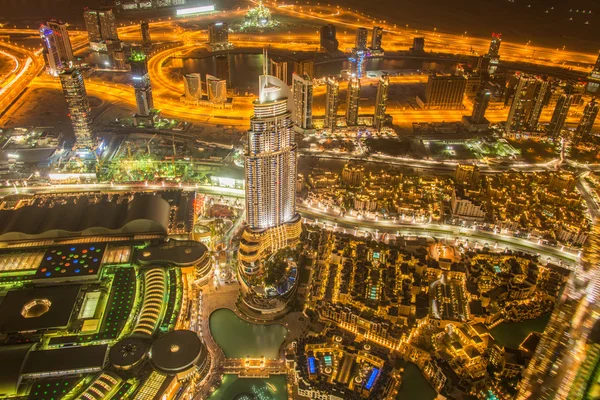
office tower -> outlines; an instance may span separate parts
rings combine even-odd
[[[208,33],[209,43],[214,49],[225,48],[229,45],[228,30],[228,23],[218,22],[209,24],[208,29]]]
[[[499,63],[500,56],[499,51],[501,43],[501,34],[492,33],[492,37],[489,48],[488,52],[485,57],[489,60],[488,73],[493,74],[496,70]]]
[[[363,78],[366,71],[366,53],[362,51],[354,51],[352,55],[349,59],[350,63],[350,74],[355,76],[359,78]]]
[[[372,33],[371,48],[373,50],[381,50],[383,32],[383,28],[381,27],[375,26]]]
[[[209,101],[216,104],[223,103],[227,100],[227,82],[214,76],[207,74],[206,76],[207,96]]]
[[[149,54],[152,47],[152,42],[150,34],[149,25],[150,24],[146,21],[142,21],[141,25],[142,47],[144,51],[145,54]]]
[[[299,60],[294,62],[294,70],[293,72],[301,76],[308,75],[311,79],[315,78],[315,74],[314,61],[312,60]]]
[[[417,37],[413,38],[413,46],[409,50],[415,53],[420,53],[424,52],[425,42],[425,38],[423,37]]]
[[[556,103],[552,117],[549,125],[547,131],[548,136],[555,138],[559,136],[564,126],[570,108],[572,103],[572,99],[570,87],[567,87],[564,93],[561,94]]]
[[[360,101],[360,79],[355,76],[351,76],[349,80],[347,97],[346,112],[346,121],[348,126],[354,126],[358,125],[359,99]]]
[[[471,164],[458,164],[455,171],[455,179],[457,184],[473,184],[478,182],[479,178],[479,169],[477,165]]]
[[[486,122],[485,115],[491,96],[491,92],[486,89],[478,92],[475,98],[471,118],[472,122],[476,124],[480,124]]]
[[[199,101],[202,97],[202,84],[201,75],[198,73],[193,73],[189,74],[184,74],[184,93],[185,101],[193,103]]]
[[[328,76],[326,83],[326,98],[325,113],[324,128],[329,130],[330,132],[334,131],[337,125],[337,115],[339,99],[339,80],[334,76]]]
[[[539,77],[523,74],[515,74],[516,82],[513,98],[506,125],[506,132],[510,134],[529,130],[530,131],[536,130],[549,87],[549,82],[545,79]]]
[[[270,62],[271,75],[282,81],[287,85],[288,83],[288,63],[284,61],[276,61],[271,59]]]
[[[386,120],[386,108],[388,96],[389,82],[389,78],[387,74],[383,74],[380,78],[378,84],[375,106],[374,120],[373,125],[377,132],[381,132]]]
[[[120,40],[116,40],[114,41],[109,41],[107,44],[107,50],[110,56],[112,63],[113,68],[121,70],[125,70],[125,55],[123,49],[122,44]]]
[[[587,82],[586,89],[587,91],[593,93],[598,93],[600,90],[600,52],[595,63],[595,64],[590,72],[588,73],[587,78],[588,84]]]
[[[575,134],[575,140],[577,144],[580,141],[590,135],[597,116],[600,108],[600,103],[597,103],[595,99],[592,99],[585,107],[580,121],[576,129]]]
[[[320,46],[322,50],[330,53],[334,53],[338,51],[338,46],[339,44],[336,38],[336,29],[334,25],[329,24],[320,28]]]
[[[220,55],[215,57],[216,67],[216,76],[221,79],[226,80],[229,88],[231,83],[230,74],[229,63],[229,59],[228,55]]]
[[[292,76],[292,88],[294,104],[293,120],[295,128],[302,131],[312,129],[312,115],[313,89],[312,80],[308,74],[301,75],[294,73]]]
[[[40,35],[42,42],[44,50],[44,56],[49,72],[54,75],[58,74],[63,65],[56,43],[56,36],[53,30],[45,25],[41,25],[39,29]]]
[[[134,89],[135,93],[137,108],[137,115],[141,117],[145,117],[149,116],[154,107],[152,95],[152,91],[149,77],[146,57],[143,53],[137,52],[138,53],[133,52],[129,60],[131,68]]]
[[[111,9],[100,10],[86,9],[84,11],[84,19],[89,40],[91,42],[112,41],[119,40],[115,15]]]
[[[55,33],[55,40],[59,55],[64,64],[73,61],[74,58],[71,44],[66,24],[61,21],[52,20],[47,22],[47,26]]]
[[[417,96],[417,101],[423,108],[432,109],[463,109],[463,100],[467,81],[464,76],[456,75],[446,75],[433,73],[429,75],[426,87],[425,103]]]
[[[365,28],[358,28],[356,33],[355,46],[355,50],[360,51],[366,51],[367,49],[367,44],[368,30]]]
[[[77,68],[68,68],[63,70],[59,75],[64,95],[67,103],[69,115],[71,120],[76,141],[76,146],[81,147],[90,147],[92,143],[91,113],[86,90],[82,74]]]

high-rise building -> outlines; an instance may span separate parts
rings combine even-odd
[[[349,59],[350,63],[350,71],[351,75],[354,75],[359,78],[363,78],[366,71],[366,64],[367,54],[363,51],[353,51],[352,55]]]
[[[471,118],[474,124],[480,124],[486,121],[485,114],[491,98],[491,91],[485,89],[478,92],[475,98]]]
[[[216,67],[216,76],[222,80],[226,80],[228,85],[230,85],[231,80],[230,76],[229,59],[228,55],[219,55],[215,57]]]
[[[410,49],[411,52],[416,53],[422,53],[424,52],[425,42],[425,38],[423,37],[416,37],[414,38],[413,39],[413,45]]]
[[[47,25],[55,34],[55,39],[57,48],[60,56],[63,63],[67,63],[73,61],[74,58],[71,44],[66,24],[64,22],[55,20],[47,21]]]
[[[90,147],[92,143],[91,111],[88,100],[84,81],[81,72],[75,68],[67,68],[62,70],[59,75],[63,91],[68,107],[69,116],[71,120],[76,141],[76,146],[81,147]]]
[[[382,27],[375,26],[374,28],[373,26],[371,45],[371,49],[374,50],[381,50],[382,43],[383,29]]]
[[[313,86],[311,77],[307,74],[301,75],[294,73],[292,76],[292,88],[294,104],[293,121],[297,130],[305,131],[306,130],[312,129],[312,116]]]
[[[48,70],[51,74],[56,75],[60,70],[63,66],[63,62],[61,59],[56,43],[56,36],[53,30],[45,25],[41,25],[39,29],[40,35],[42,42],[44,50],[44,56]]]
[[[588,82],[586,86],[587,91],[592,93],[596,93],[600,91],[600,51],[596,61],[591,71],[588,73],[587,78]]]
[[[208,29],[208,34],[209,44],[212,46],[213,50],[226,48],[230,45],[228,34],[229,34],[228,25],[227,23],[219,22],[209,24]]]
[[[126,68],[125,57],[124,51],[122,45],[122,43],[119,39],[114,41],[109,41],[107,44],[107,50],[111,59],[112,67],[116,69],[123,70]]]
[[[308,75],[311,79],[315,78],[314,60],[306,59],[304,60],[299,60],[294,62],[294,70],[293,72],[301,76]]]
[[[288,83],[288,63],[285,61],[277,61],[270,59],[270,65],[271,75],[282,81],[287,85]]]
[[[547,131],[548,136],[555,138],[559,136],[564,126],[570,108],[572,103],[572,97],[570,91],[570,87],[567,87],[564,93],[561,94],[558,99],[549,125]]]
[[[380,78],[378,83],[375,106],[374,120],[373,125],[377,132],[381,132],[386,120],[386,109],[388,96],[389,84],[389,78],[387,74],[383,74]]]
[[[446,75],[433,73],[429,75],[426,87],[425,103],[417,96],[417,101],[423,108],[432,109],[463,109],[463,100],[467,82],[466,78],[461,75]]]
[[[485,57],[489,60],[488,73],[493,74],[496,70],[499,63],[500,57],[499,53],[501,42],[501,34],[492,33],[492,37],[489,48],[488,52]]]
[[[466,184],[470,185],[478,182],[479,178],[479,169],[477,165],[471,164],[458,164],[455,171],[455,179],[457,184]]]
[[[339,100],[339,81],[337,77],[333,76],[328,76],[326,83],[326,98],[325,113],[324,128],[329,130],[330,132],[334,131],[337,125],[337,116]]]
[[[365,51],[367,50],[368,30],[362,27],[357,29],[356,33],[355,46],[355,50],[360,51]]]
[[[575,140],[577,143],[590,135],[597,116],[600,109],[600,103],[597,103],[595,99],[592,99],[585,107],[580,121],[576,129],[575,134]]]
[[[150,116],[151,112],[154,108],[151,85],[149,75],[148,73],[147,60],[146,56],[141,52],[134,53],[130,57],[129,61],[131,68],[134,89],[135,93],[137,108],[137,116],[144,117]]]
[[[142,21],[141,25],[142,47],[145,54],[149,54],[152,47],[152,42],[150,33],[149,24],[147,21]]]
[[[207,74],[206,77],[207,94],[209,102],[216,104],[223,103],[227,101],[227,82],[214,76]]]
[[[361,87],[359,78],[355,76],[351,76],[349,80],[347,97],[346,112],[346,122],[348,126],[354,126],[358,125],[359,102],[360,98],[360,91]]]
[[[320,44],[321,50],[331,53],[336,53],[338,50],[339,43],[336,37],[336,30],[335,25],[329,24],[324,26],[320,30]]]
[[[549,89],[549,82],[545,79],[540,77],[523,74],[515,74],[516,82],[513,98],[506,125],[506,132],[510,134],[528,130],[532,131],[536,130],[538,125],[540,116],[545,102],[547,93]]]
[[[119,40],[115,15],[111,9],[95,10],[86,8],[84,11],[84,19],[89,40],[91,42],[112,41]]]
[[[185,101],[191,103],[198,102],[202,97],[202,85],[201,74],[197,73],[184,74],[184,93]]]

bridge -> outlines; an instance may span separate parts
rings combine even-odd
[[[272,375],[282,375],[287,374],[287,369],[284,360],[259,358],[226,358],[223,364],[224,372],[226,374],[234,374],[241,378],[268,378]]]

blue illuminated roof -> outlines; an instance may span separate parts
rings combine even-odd
[[[366,389],[369,390],[371,389],[377,378],[379,374],[379,369],[374,367],[371,373],[365,386]]]
[[[315,374],[316,372],[315,358],[313,357],[308,357],[308,361],[309,371],[310,374]]]

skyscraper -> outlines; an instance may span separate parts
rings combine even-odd
[[[131,68],[134,89],[135,93],[137,108],[137,116],[142,117],[146,117],[150,116],[151,112],[154,108],[150,81],[147,64],[147,57],[142,53],[138,52],[132,54],[129,60]]]
[[[84,11],[84,19],[88,36],[90,42],[113,41],[119,40],[115,15],[111,9],[95,10],[86,8]]]
[[[533,131],[537,129],[540,117],[549,87],[549,82],[545,79],[540,77],[523,74],[516,74],[515,77],[517,81],[515,86],[514,95],[507,121],[506,128],[506,132],[510,134],[528,130]]]
[[[564,93],[561,94],[556,103],[552,117],[549,125],[547,131],[547,135],[557,139],[564,126],[570,108],[572,103],[571,88],[567,87]]]
[[[478,92],[475,97],[471,119],[473,123],[478,124],[484,123],[486,121],[485,117],[485,113],[487,109],[489,102],[491,98],[491,92],[486,89]]]
[[[413,39],[413,45],[410,49],[411,52],[416,53],[422,53],[424,52],[425,42],[425,38],[423,37],[416,37],[414,38]]]
[[[584,138],[590,135],[597,116],[600,109],[600,104],[595,101],[597,100],[593,99],[585,106],[583,114],[575,132],[575,140],[577,144],[580,141]]]
[[[189,74],[184,74],[184,95],[186,103],[191,103],[198,102],[202,97],[202,84],[201,75],[198,73],[193,73]]]
[[[330,132],[334,131],[337,125],[337,115],[339,99],[339,80],[334,76],[328,76],[326,83],[326,98],[325,113],[324,128],[329,130]]]
[[[305,75],[305,74],[309,76],[311,79],[315,78],[314,63],[315,62],[311,59],[307,59],[303,60],[299,60],[294,62],[294,70],[293,72],[301,76]]]
[[[463,100],[467,82],[466,78],[461,75],[448,75],[433,73],[429,75],[426,87],[425,103],[417,96],[417,102],[423,107],[429,109],[463,109]]]
[[[227,55],[219,55],[215,57],[216,67],[216,76],[221,79],[227,81],[228,88],[230,86],[231,78],[230,79],[229,56]]]
[[[356,33],[355,46],[355,50],[360,51],[366,51],[367,49],[367,44],[368,30],[362,27],[357,29]]]
[[[351,76],[349,80],[348,89],[346,109],[346,121],[348,126],[353,126],[358,125],[358,115],[359,109],[360,91],[361,87],[359,78],[355,76]]]
[[[600,90],[600,52],[595,63],[595,64],[590,72],[588,73],[587,78],[588,82],[586,88],[589,92],[596,93]]]
[[[227,102],[227,84],[226,80],[220,79],[214,76],[207,74],[206,77],[207,95],[209,102],[217,104]]]
[[[222,22],[210,23],[208,27],[208,32],[209,44],[212,46],[213,50],[225,48],[229,46],[228,29],[228,24]]]
[[[490,44],[489,50],[485,57],[489,59],[488,73],[493,74],[496,70],[499,63],[500,56],[499,51],[501,43],[501,34],[492,33],[492,38]]]
[[[41,25],[39,29],[40,35],[42,42],[44,50],[44,56],[48,70],[51,74],[55,75],[59,72],[63,65],[56,43],[56,36],[54,32],[49,27],[45,25]]]
[[[336,38],[336,30],[335,25],[329,24],[324,26],[320,30],[320,46],[322,51],[325,51],[330,53],[334,53],[338,51],[338,46],[339,44]]]
[[[389,78],[387,74],[383,74],[380,78],[378,84],[375,106],[374,120],[373,125],[377,132],[381,132],[385,122],[386,116],[386,109],[388,96],[389,82]]]
[[[306,130],[312,129],[312,118],[313,86],[311,77],[306,74],[302,75],[294,73],[292,76],[292,88],[294,103],[293,122],[297,130],[305,131]]]
[[[69,115],[71,120],[76,141],[76,147],[90,147],[92,143],[92,133],[90,109],[83,77],[80,71],[75,68],[63,69],[59,75],[64,95],[67,103]]]
[[[287,85],[288,83],[288,63],[285,61],[277,61],[270,59],[270,65],[271,75],[282,81]]]
[[[373,50],[381,50],[383,32],[383,28],[381,27],[375,26],[372,33],[371,48]]]
[[[67,63],[73,61],[74,57],[73,56],[72,46],[70,40],[66,24],[64,22],[55,20],[47,21],[47,26],[54,31],[56,39],[55,39],[59,54],[63,63]]]
[[[145,54],[149,54],[152,47],[152,42],[149,28],[149,24],[146,20],[141,23],[142,46],[142,47]]]

